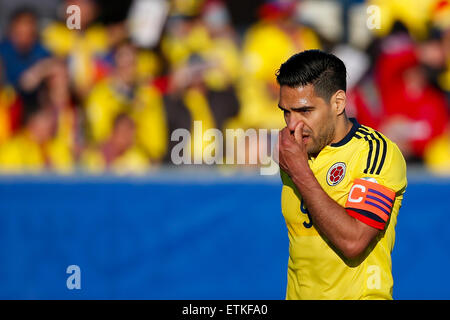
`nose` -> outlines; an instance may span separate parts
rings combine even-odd
[[[287,126],[290,132],[292,133],[296,130],[295,129],[299,123],[303,122],[304,123],[301,119],[296,119],[292,117],[291,117],[288,122]]]

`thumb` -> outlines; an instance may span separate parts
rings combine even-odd
[[[301,122],[295,127],[294,136],[294,137],[297,142],[298,143],[302,143],[303,129],[304,125],[303,122]]]

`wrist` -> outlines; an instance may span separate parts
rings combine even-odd
[[[295,185],[298,187],[299,191],[303,190],[305,186],[312,186],[312,184],[315,179],[314,175],[311,169],[310,169],[308,165],[307,167],[301,170],[299,170],[295,171],[291,178]]]

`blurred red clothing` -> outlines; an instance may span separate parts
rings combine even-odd
[[[351,93],[351,98],[356,109],[358,120],[381,131],[389,136],[389,131],[392,131],[393,126],[397,127],[396,131],[402,131],[397,138],[406,141],[410,147],[413,155],[417,157],[422,157],[426,146],[429,142],[443,133],[448,122],[447,106],[444,94],[430,84],[421,68],[412,42],[408,39],[398,35],[385,40],[382,51],[377,60],[374,71],[374,81],[369,80],[359,86]],[[372,97],[367,92],[371,90]],[[396,137],[390,137],[396,142]]]
[[[1,87],[0,85],[0,126],[1,124],[0,133],[0,143],[7,139],[19,130],[22,124],[23,112],[23,102],[21,98],[11,86]]]

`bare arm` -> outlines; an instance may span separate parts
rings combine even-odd
[[[19,82],[20,86],[24,91],[29,92],[35,90],[44,79],[51,73],[53,64],[55,60],[52,58],[45,58],[36,63],[32,66],[23,72],[20,78]]]

